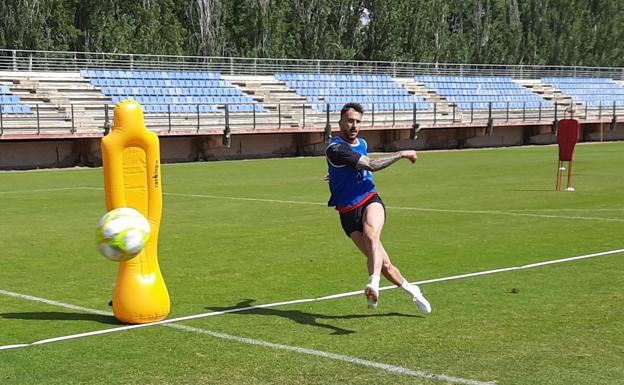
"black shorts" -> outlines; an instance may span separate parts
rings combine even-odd
[[[344,213],[340,213],[340,219],[342,227],[346,235],[349,237],[352,232],[356,231],[363,232],[363,218],[364,212],[367,206],[373,203],[377,202],[381,204],[384,209],[384,216],[385,214],[385,205],[379,195],[376,194],[366,202],[360,206],[354,209]]]

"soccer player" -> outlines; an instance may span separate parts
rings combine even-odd
[[[427,314],[431,312],[431,306],[417,285],[410,284],[393,264],[380,239],[385,219],[385,205],[375,189],[372,173],[383,169],[404,158],[414,163],[418,157],[414,150],[403,151],[373,159],[368,157],[367,142],[358,136],[364,111],[359,103],[346,103],[342,109],[339,122],[340,134],[332,139],[326,150],[328,169],[328,180],[331,193],[328,206],[334,206],[339,213],[341,224],[346,234],[367,258],[369,280],[364,291],[369,307],[376,309],[379,297],[379,284],[381,275],[408,293],[421,311]]]

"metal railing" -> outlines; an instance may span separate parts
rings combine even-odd
[[[615,103],[603,104],[593,107],[585,106],[571,113],[569,109],[556,104],[540,105],[535,108],[511,108],[508,102],[506,108],[492,108],[493,102],[487,103],[487,108],[475,108],[475,102],[469,108],[460,109],[452,104],[439,102],[428,109],[418,109],[416,102],[411,109],[397,108],[394,102],[389,110],[387,102],[381,110],[373,102],[366,112],[363,129],[421,128],[454,127],[485,126],[492,127],[513,124],[540,125],[555,125],[557,120],[572,116],[582,121],[609,123],[614,130],[617,123],[624,121],[624,106]],[[327,131],[337,127],[340,111],[332,110],[328,104],[318,104],[316,109],[309,103],[270,104],[264,103],[264,111],[235,112],[231,104],[217,104],[215,112],[203,112],[201,104],[186,105],[185,112],[175,112],[170,104],[164,112],[144,112],[146,126],[159,134],[165,135],[178,133],[193,134],[214,134],[224,130],[254,133],[258,129],[293,132],[316,131]],[[55,133],[60,137],[71,136],[79,137],[84,136],[103,135],[112,125],[114,104],[90,105],[86,114],[84,105],[59,105],[66,113],[61,116],[49,111],[42,111],[37,103],[29,114],[0,114],[0,140],[6,133],[37,135]]]
[[[535,65],[462,64],[452,63],[426,63],[391,61],[316,60],[306,59],[219,57],[184,56],[60,51],[45,51],[0,49],[0,71],[75,71],[83,69],[163,70],[213,71],[228,75],[273,75],[278,72],[377,74],[386,74],[396,77],[412,77],[416,75],[452,75],[509,76],[515,79],[536,79],[548,76],[596,77],[603,77],[618,80],[624,80],[624,67],[555,66]]]

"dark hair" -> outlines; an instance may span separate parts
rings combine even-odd
[[[349,102],[351,103],[347,103],[342,107],[340,115],[341,117],[350,109],[352,109],[362,114],[364,113],[364,110],[361,104],[353,102]]]

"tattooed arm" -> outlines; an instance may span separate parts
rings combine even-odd
[[[404,151],[400,151],[393,154],[372,159],[366,156],[361,156],[356,166],[357,168],[366,169],[373,172],[381,170],[393,164],[399,160],[404,158],[408,159],[413,163],[417,160],[417,155],[415,151],[411,150]]]

